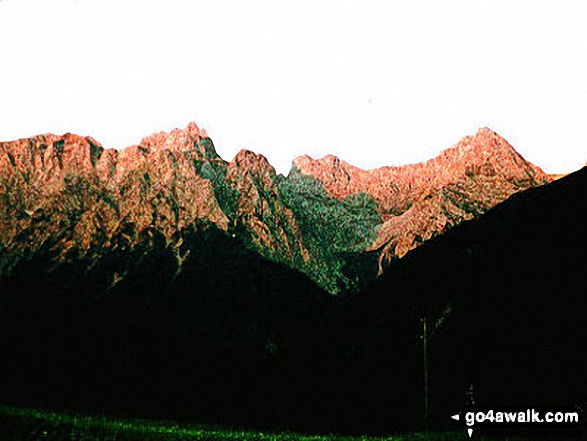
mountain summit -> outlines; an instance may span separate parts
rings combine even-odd
[[[379,273],[395,258],[401,257],[421,243],[461,222],[478,216],[516,192],[550,182],[552,178],[518,154],[508,142],[489,129],[483,128],[432,159],[418,164],[363,170],[330,155],[318,160],[305,156],[297,157],[288,176],[277,175],[264,156],[243,149],[229,163],[218,155],[209,136],[193,122],[185,128],[151,134],[138,144],[122,150],[106,149],[96,140],[67,133],[62,136],[47,134],[0,144],[0,245],[8,255],[0,270],[9,272],[13,262],[47,249],[57,262],[80,258],[97,261],[122,237],[132,249],[148,231],[161,233],[180,261],[177,251],[182,231],[202,222],[212,224],[263,256],[302,271],[331,293],[356,291]]]
[[[358,192],[366,192],[376,199],[384,215],[400,214],[410,202],[431,191],[442,187],[456,180],[465,174],[470,175],[483,174],[487,176],[499,175],[519,186],[527,185],[533,182],[544,180],[546,175],[541,169],[529,163],[504,139],[488,128],[482,128],[473,136],[468,136],[436,157],[425,162],[401,166],[386,166],[369,170],[364,170],[349,164],[332,155],[315,160],[306,155],[294,159],[292,166],[304,174],[311,175],[322,181],[329,195],[333,197],[343,198]]]

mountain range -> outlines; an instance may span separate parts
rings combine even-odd
[[[485,128],[425,163],[364,171],[331,156],[317,160],[304,156],[296,159],[288,176],[278,175],[263,156],[244,150],[228,163],[219,157],[205,132],[192,123],[186,129],[156,134],[123,151],[107,150],[90,137],[46,135],[0,144],[0,377],[0,401],[16,405],[71,409],[258,427],[284,428],[325,433],[387,434],[423,426],[422,317],[437,328],[430,342],[431,415],[435,427],[452,428],[449,416],[457,412],[465,392],[473,384],[480,400],[488,405],[578,403],[587,398],[583,378],[585,370],[585,276],[587,168],[556,180],[522,158],[502,137]]]
[[[199,221],[209,222],[263,256],[301,271],[332,294],[356,293],[385,269],[393,259],[401,257],[420,244],[464,221],[477,217],[516,192],[550,182],[552,178],[520,156],[507,141],[485,127],[427,162],[403,166],[361,170],[331,155],[315,160],[305,155],[294,159],[288,176],[278,175],[265,157],[243,149],[229,162],[220,158],[207,134],[193,122],[184,129],[157,133],[143,139],[139,144],[122,150],[106,149],[94,138],[68,134],[61,136],[47,134],[0,144],[0,246],[10,257],[4,260],[0,272],[9,271],[13,263],[49,244],[58,263],[83,257],[93,264],[114,247],[113,238],[121,236],[133,248],[144,231],[159,231],[175,253],[181,271],[179,232]],[[125,277],[125,270],[121,270],[108,275],[110,283],[117,283]]]

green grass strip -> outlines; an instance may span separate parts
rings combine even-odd
[[[8,431],[13,440],[76,441],[149,441],[176,440],[187,441],[200,440],[287,441],[427,441],[431,440],[446,441],[469,440],[466,432],[443,432],[406,434],[401,436],[375,437],[364,436],[360,437],[351,437],[335,435],[310,435],[287,432],[275,433],[268,431],[256,431],[225,428],[209,425],[189,425],[169,421],[138,419],[127,419],[99,416],[16,408],[0,405],[0,436],[4,434],[2,430]],[[481,437],[476,439],[489,441],[496,438]]]

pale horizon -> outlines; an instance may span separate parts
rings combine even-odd
[[[505,138],[522,156],[548,173],[567,173],[581,168],[587,160],[587,27],[587,11],[582,2],[504,1],[393,2],[374,1],[365,6],[359,1],[277,3],[269,1],[178,1],[165,3],[128,1],[56,0],[51,2],[0,0],[0,142],[47,133],[92,136],[106,148],[126,148],[153,133],[185,127],[191,121],[207,131],[221,157],[230,161],[241,148],[264,155],[279,173],[288,174],[293,158],[306,154],[316,159],[331,154],[361,169],[424,162],[485,126]]]

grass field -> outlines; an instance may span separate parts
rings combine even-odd
[[[398,441],[426,441],[430,440],[449,441],[469,440],[465,432],[448,432],[416,433],[379,438],[369,437],[349,437],[334,435],[321,436],[286,432],[280,433],[250,431],[202,425],[190,425],[164,421],[113,418],[94,415],[87,415],[50,412],[31,409],[23,409],[0,406],[0,437],[2,441],[23,440],[95,441],[123,441],[202,440],[317,441],[373,441],[377,440]],[[497,440],[497,438],[474,437],[478,440]]]

